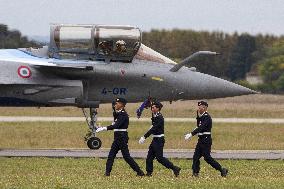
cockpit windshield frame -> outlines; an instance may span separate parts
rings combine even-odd
[[[52,25],[51,28],[50,43],[49,52],[51,57],[60,58],[66,57],[66,55],[75,58],[83,59],[87,58],[97,60],[112,61],[131,62],[134,57],[138,51],[141,45],[142,35],[140,29],[136,27],[128,26],[100,25],[64,25]]]

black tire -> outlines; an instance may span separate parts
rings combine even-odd
[[[87,146],[91,149],[97,150],[98,149],[101,147],[102,143],[100,139],[96,137],[91,137],[87,142]]]

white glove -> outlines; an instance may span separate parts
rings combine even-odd
[[[143,144],[145,141],[146,140],[144,136],[142,136],[139,140],[139,144]]]
[[[191,139],[192,135],[193,134],[189,133],[185,135],[185,140],[187,140]]]
[[[107,130],[107,127],[99,127],[96,129],[96,133]]]

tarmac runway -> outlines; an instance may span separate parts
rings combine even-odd
[[[0,149],[0,157],[40,157],[61,158],[65,157],[76,158],[92,158],[96,157],[99,158],[106,158],[108,155],[109,149],[102,149],[97,150],[83,149]],[[284,150],[221,150],[213,150],[212,153],[212,157],[219,159],[233,159],[240,160],[238,159],[253,160],[257,160],[261,159],[270,160],[284,160]],[[171,158],[186,159],[192,159],[194,150],[180,149],[165,149],[164,152],[165,157]],[[132,157],[137,158],[146,158],[147,154],[147,149],[139,149],[130,151]],[[120,151],[117,155],[117,157],[122,157]]]
[[[85,121],[85,117],[50,117],[30,116],[0,116],[0,122],[39,122],[37,121],[48,122],[54,121],[57,122],[70,122],[81,121]],[[279,124],[283,124],[284,127],[284,119],[278,118],[280,119],[258,118],[213,118],[213,122],[216,123],[264,123]],[[196,122],[196,118],[165,118],[165,121],[174,122]],[[150,122],[151,118],[142,118],[138,119],[134,117],[130,117],[130,121]],[[113,121],[113,117],[98,117],[98,121]]]
[[[106,158],[110,149],[88,150],[90,149],[0,149],[0,157],[45,157],[60,158],[64,157],[81,158],[90,158],[95,157],[102,158]],[[217,150],[212,151],[212,156],[217,159],[265,159],[272,160],[279,159],[284,160],[284,150]],[[39,117],[35,116],[30,117],[24,116],[0,116],[0,122],[35,122],[39,121],[48,122],[52,121],[59,122],[64,122],[85,121],[85,117]],[[283,124],[284,127],[284,119],[240,118],[215,118],[212,120],[216,123],[262,123]],[[192,159],[194,150],[181,149],[164,149],[164,155],[169,158],[185,158]],[[139,149],[137,150],[130,150],[131,155],[135,158],[146,158],[147,154],[147,149]],[[165,118],[166,121],[177,122],[196,122],[196,120],[192,118]],[[150,118],[130,118],[130,121],[142,121],[150,122]],[[99,117],[97,121],[111,121],[114,119],[111,117]],[[122,157],[120,151],[116,157]]]

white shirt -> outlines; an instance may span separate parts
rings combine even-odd
[[[206,111],[202,113],[199,117],[201,117],[206,113],[208,112]]]
[[[157,117],[159,113],[160,115],[160,112],[159,112],[155,113],[153,113],[153,117]]]

